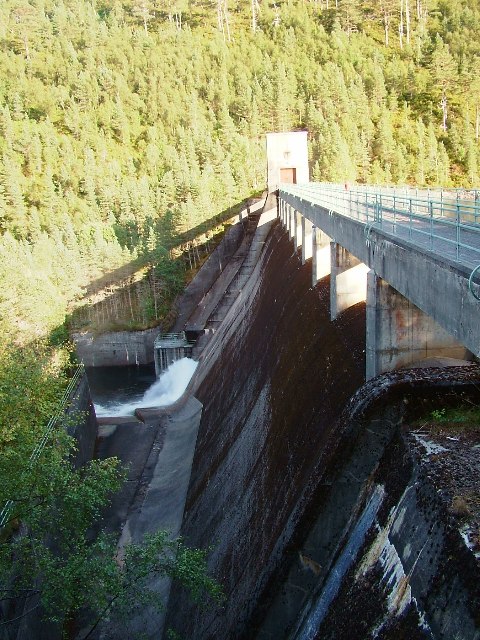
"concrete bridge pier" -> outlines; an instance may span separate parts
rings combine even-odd
[[[330,274],[331,268],[330,248],[331,244],[331,238],[320,229],[314,225],[312,225],[312,283],[314,287],[319,280]]]
[[[289,228],[289,217],[288,213],[289,209],[289,205],[285,202],[283,202],[283,208],[282,206],[283,214],[284,229],[288,232]]]
[[[286,202],[282,200],[280,200],[280,215],[283,226],[286,231],[288,231],[288,227],[289,219],[287,213],[288,215],[288,206]]]
[[[366,299],[367,281],[367,277],[368,267],[346,249],[336,242],[331,242],[331,270],[330,293],[330,317],[332,321],[336,319],[342,311]]]
[[[294,210],[294,245],[296,252],[302,245],[302,219],[303,217],[300,212]]]
[[[313,249],[313,245],[312,230],[313,226],[312,222],[302,215],[301,217],[302,249],[302,265],[305,264],[308,259],[312,258]]]
[[[294,239],[295,229],[295,217],[296,213],[294,208],[287,204],[288,225],[289,237],[290,240]]]
[[[397,291],[373,271],[369,271],[367,277],[366,342],[366,380],[370,379],[382,373],[407,366],[415,362],[432,357],[446,357],[460,359],[471,359],[472,353],[462,345],[441,327],[434,320]]]
[[[278,198],[277,201],[277,211],[278,217],[282,225],[283,227],[284,225],[284,218],[283,214],[284,204],[282,200]]]

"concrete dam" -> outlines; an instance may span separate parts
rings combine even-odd
[[[467,565],[460,536],[455,540],[455,523],[447,525],[433,487],[419,479],[428,473],[414,456],[401,430],[402,422],[452,400],[460,392],[479,401],[479,371],[477,365],[443,369],[414,369],[389,373],[365,384],[365,303],[359,302],[330,322],[328,275],[313,288],[310,262],[302,265],[301,256],[278,222],[273,222],[254,272],[226,318],[205,349],[194,391],[203,406],[181,532],[193,546],[212,546],[211,568],[226,590],[226,605],[205,611],[193,609],[186,598],[174,588],[170,596],[167,623],[186,638],[394,638],[403,629],[404,638],[478,638],[478,561],[472,552]]]
[[[165,618],[141,622],[152,637],[171,628],[182,637],[197,640],[418,638],[480,639],[480,574],[477,512],[454,507],[463,482],[478,481],[478,442],[469,435],[448,443],[436,444],[418,428],[407,428],[414,420],[449,405],[480,402],[480,368],[474,363],[395,370],[365,382],[366,340],[366,304],[360,300],[330,320],[330,275],[323,276],[313,287],[311,260],[305,260],[277,219],[277,201],[270,195],[258,222],[238,223],[236,250],[209,286],[194,281],[187,296],[190,312],[180,309],[179,328],[201,332],[196,355],[200,363],[183,398],[164,411],[139,410],[140,422],[100,426],[98,455],[110,455],[135,445],[143,452],[131,473],[128,495],[114,505],[113,528],[122,528],[122,540],[138,540],[144,532],[167,524],[193,546],[210,549],[209,568],[225,590],[225,603],[204,609],[193,604],[175,584],[160,584],[158,590],[169,600]],[[448,483],[449,456],[454,457],[462,446],[461,473]],[[125,637],[113,626],[100,637]]]

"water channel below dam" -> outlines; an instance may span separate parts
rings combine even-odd
[[[97,418],[133,416],[137,408],[146,407],[160,407],[169,405],[176,401],[184,392],[198,364],[190,358],[182,358],[171,364],[157,379],[154,365],[136,365],[132,366],[87,368],[87,375]]]
[[[149,365],[114,366],[106,367],[85,367],[92,397],[96,410],[97,415],[115,415],[115,413],[110,414],[109,411],[115,412],[118,407],[126,404],[135,403],[140,400],[145,392],[156,381],[155,369],[153,363]]]

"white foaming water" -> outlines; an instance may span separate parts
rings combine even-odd
[[[169,405],[176,401],[183,394],[195,371],[198,363],[190,358],[183,358],[172,363],[164,373],[145,392],[132,402],[117,402],[107,403],[103,405],[95,404],[95,410],[97,417],[129,416],[134,414],[135,409],[142,407],[160,407]]]

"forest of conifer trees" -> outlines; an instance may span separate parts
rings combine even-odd
[[[0,7],[0,192],[1,316],[39,333],[61,323],[70,301],[81,298],[85,285],[103,273],[131,262],[147,264],[157,250],[171,247],[176,234],[201,223],[265,185],[264,133],[271,130],[308,129],[313,180],[456,186],[471,186],[479,182],[480,144],[480,7],[478,2],[428,0],[384,0],[377,2],[354,0],[273,3],[229,1],[164,3],[151,0],[5,0]]]

